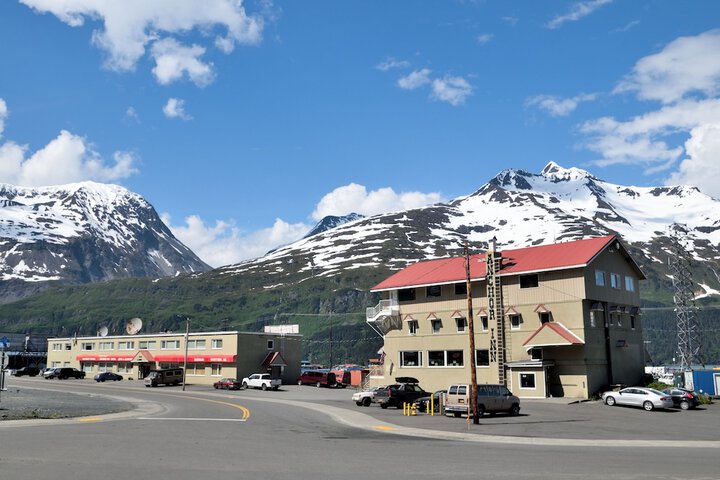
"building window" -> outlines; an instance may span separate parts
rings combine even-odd
[[[274,348],[274,340],[268,340],[267,343],[267,350],[273,350]]]
[[[178,350],[180,347],[179,343],[180,344],[179,340],[165,340],[161,341],[161,349],[164,350]]]
[[[204,339],[195,339],[193,340],[188,340],[188,349],[194,350],[198,350],[205,349],[206,347],[206,340]]]
[[[93,366],[93,364],[92,363],[82,362],[81,365],[81,370],[84,372],[88,373],[92,372]]]
[[[630,325],[632,330],[635,330],[635,315],[630,315]]]
[[[485,349],[477,349],[476,352],[476,367],[488,367],[490,363],[489,358],[489,350]]]
[[[99,345],[99,350],[113,350],[114,348],[114,342],[100,342]]]
[[[223,340],[221,339],[212,339],[211,341],[211,345],[212,349],[222,349],[223,347]]]
[[[466,331],[467,326],[467,322],[466,318],[455,318],[458,333],[462,333]]]
[[[422,353],[419,351],[400,351],[400,367],[417,367],[422,366]]]
[[[530,288],[534,288],[538,287],[539,283],[539,278],[538,274],[533,274],[529,275],[520,275],[520,289]]]
[[[430,286],[426,287],[426,298],[436,297],[440,297],[441,295],[441,286],[437,285],[433,285],[435,286]]]
[[[134,341],[119,341],[118,344],[118,350],[133,350],[134,348]]]
[[[222,376],[222,365],[220,364],[211,364],[211,375],[214,376]]]
[[[52,346],[52,350],[55,351],[61,351],[62,349],[62,344],[60,343],[53,343]]]
[[[510,325],[512,330],[520,329],[520,316],[518,315],[510,315]]]
[[[122,363],[118,363],[118,372],[121,373],[131,373],[132,371],[132,365],[133,364],[124,362]]]
[[[622,315],[618,315],[617,318],[617,325],[618,327],[622,327]]]
[[[605,276],[605,272],[604,271],[596,270],[595,273],[595,282],[597,286],[602,286],[603,288],[606,284]]]
[[[455,295],[459,296],[460,295],[467,295],[467,283],[457,283],[455,284],[454,285]]]
[[[410,320],[406,323],[408,323],[408,331],[409,335],[416,335],[418,328],[418,324],[417,320]]]
[[[621,287],[621,279],[620,275],[615,273],[611,273],[610,275],[610,279],[611,287],[615,289],[620,289]]]
[[[72,350],[72,345],[69,343],[65,343],[64,346],[65,350],[68,351]]]
[[[541,312],[540,314],[539,312],[540,321],[541,325],[547,323],[548,323],[551,321],[551,317],[550,312]]]
[[[405,301],[414,301],[415,299],[415,290],[416,289],[413,288],[409,289],[402,289],[398,290],[398,301],[402,302]]]
[[[625,277],[625,289],[630,292],[634,292],[635,290],[635,285],[634,278],[632,277]]]
[[[532,360],[539,361],[541,361],[543,357],[542,352],[542,348],[532,348],[529,353]]]
[[[153,350],[157,348],[157,342],[155,341],[140,341],[139,344],[139,348],[142,350]]]
[[[536,389],[535,373],[519,373],[520,383],[520,389]]]
[[[203,364],[190,363],[187,366],[186,374],[192,376],[205,376],[206,368],[207,367]]]
[[[480,316],[481,323],[481,327],[482,331],[488,331],[488,317],[487,315],[484,315]]]
[[[431,321],[432,333],[435,334],[440,333],[440,332],[442,325],[442,321],[439,319],[434,319],[432,320]]]
[[[112,372],[113,368],[113,364],[109,362],[101,362],[98,364],[99,368],[99,372]]]
[[[460,367],[464,365],[463,350],[440,350],[438,351],[428,351],[428,363],[430,367],[440,367],[447,366]]]
[[[94,343],[82,343],[81,345],[81,349],[84,351],[90,351],[94,350]]]
[[[599,315],[599,312],[591,310],[590,313],[590,327],[595,328],[597,325],[597,315]]]
[[[69,361],[65,361],[64,363],[63,361],[63,367],[69,367],[71,366]]]

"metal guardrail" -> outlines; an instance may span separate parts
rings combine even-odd
[[[368,307],[366,310],[366,319],[369,321],[375,318],[383,312],[387,310],[393,311],[393,309],[397,310],[400,306],[396,300],[386,299],[388,300],[382,300],[374,307]]]

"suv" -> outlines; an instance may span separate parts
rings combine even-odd
[[[406,403],[412,403],[418,398],[427,396],[430,394],[423,390],[418,384],[418,380],[412,377],[396,377],[395,380],[398,383],[388,386],[386,390],[377,391],[375,395],[375,400],[383,410],[390,406],[394,406],[399,409]]]
[[[40,371],[37,367],[33,367],[27,366],[28,367],[23,367],[16,370],[13,375],[17,377],[23,376],[27,375],[28,376],[34,377],[38,375]]]
[[[46,370],[44,374],[44,378],[49,379],[53,378],[62,379],[74,378],[75,379],[85,379],[86,373],[82,371],[69,367],[61,367],[59,368],[55,368],[50,370]]]
[[[478,384],[477,399],[478,416],[488,413],[506,412],[512,415],[518,415],[520,411],[520,401],[518,397],[512,394],[504,385],[494,384]],[[470,402],[470,385],[466,384],[449,385],[446,396],[445,413],[459,417],[463,414],[468,414],[471,407]]]

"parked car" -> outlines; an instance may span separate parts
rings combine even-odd
[[[397,409],[402,408],[404,403],[412,403],[418,398],[429,395],[428,392],[424,391],[418,384],[418,380],[412,377],[396,377],[395,380],[398,383],[388,386],[385,390],[376,392],[375,398],[380,407],[384,409],[394,405]]]
[[[27,375],[28,376],[34,377],[38,375],[40,371],[39,368],[35,367],[31,367],[27,366],[29,367],[22,367],[14,371],[13,375],[17,377],[23,376]]]
[[[319,388],[323,386],[328,387],[335,387],[337,383],[334,372],[322,371],[315,371],[309,370],[302,373],[297,382],[300,385],[314,385]]]
[[[421,397],[415,400],[413,403],[418,412],[426,412],[429,407],[432,397],[433,412],[439,413],[441,408],[444,403],[447,390],[443,389],[444,390],[438,390],[433,393],[431,398],[431,396],[427,396]]]
[[[115,381],[119,381],[123,380],[123,376],[112,372],[102,372],[95,375],[94,379],[96,382]]]
[[[213,384],[214,389],[218,389],[237,390],[242,387],[242,383],[237,380],[238,379],[232,378],[223,378]]]
[[[477,384],[477,399],[478,417],[486,413],[493,414],[500,412],[504,412],[512,415],[519,415],[520,409],[520,399],[504,386],[499,384]],[[470,407],[470,384],[455,384],[449,386],[446,396],[445,407],[445,414],[451,414],[458,418],[463,414],[468,414]]]
[[[700,405],[700,400],[698,396],[694,391],[687,389],[677,387],[679,388],[669,388],[662,391],[665,394],[670,396],[673,402],[674,407],[684,410],[693,409]]]
[[[638,407],[643,407],[646,411],[650,411],[656,408],[669,408],[673,406],[673,401],[671,396],[657,390],[643,387],[630,387],[615,391],[611,391],[605,392],[600,396],[607,406],[622,405]]]
[[[367,407],[371,405],[371,403],[375,402],[375,395],[377,391],[383,390],[387,388],[387,386],[376,386],[364,391],[357,392],[352,395],[352,400],[359,406],[363,406]]]
[[[42,373],[43,378],[48,379],[55,378],[55,373],[58,368],[54,367],[50,367],[52,368],[46,368]]]
[[[263,390],[271,389],[276,391],[282,383],[281,379],[272,378],[270,374],[261,374],[257,373],[251,375],[248,377],[243,378],[242,383],[243,388],[259,388]]]
[[[160,385],[174,385],[176,386],[183,382],[183,368],[173,368],[171,369],[163,369],[150,371],[148,375],[144,379],[144,383],[146,387],[156,387]]]
[[[60,367],[48,370],[43,374],[45,379],[50,379],[54,378],[61,379],[67,379],[71,378],[76,379],[85,379],[86,373],[77,369],[69,367]]]

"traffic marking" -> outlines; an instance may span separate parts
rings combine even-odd
[[[99,417],[86,417],[82,418],[79,418],[78,421],[81,422],[96,422],[103,421],[103,418]]]
[[[246,422],[247,418],[235,419],[214,418],[210,418],[174,417],[139,417],[138,420],[168,420],[191,421],[207,421],[230,422]]]
[[[385,425],[379,425],[372,427],[379,430],[390,431],[397,430],[393,427],[392,427]]]

